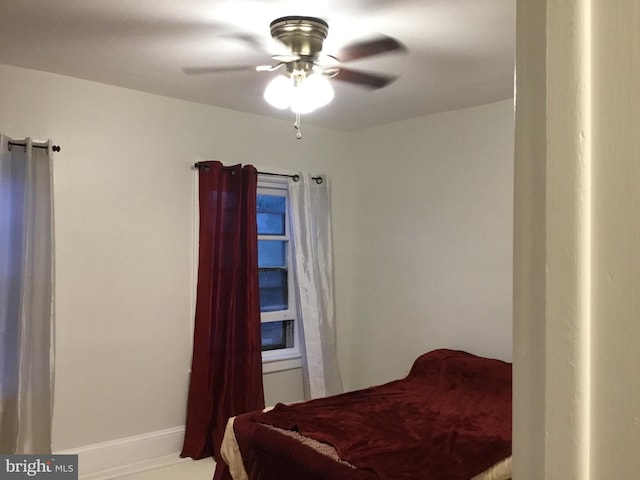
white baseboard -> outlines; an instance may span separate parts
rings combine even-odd
[[[179,457],[184,435],[184,427],[173,428],[77,448],[64,451],[54,452],[58,454],[79,454],[79,480],[106,480],[121,477],[143,471],[166,466],[190,460]]]

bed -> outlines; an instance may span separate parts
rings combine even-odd
[[[278,404],[272,409],[240,415],[229,420],[220,454],[228,465],[219,465],[215,479],[254,480],[503,480],[511,478],[511,364],[454,350],[439,349],[417,357],[407,377],[386,384],[343,394],[289,405]]]

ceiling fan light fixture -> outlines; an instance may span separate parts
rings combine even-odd
[[[290,77],[283,75],[276,76],[270,81],[265,90],[263,95],[266,101],[275,108],[283,110],[290,107],[294,113],[307,114],[330,103],[334,96],[334,91],[327,77],[320,74],[313,74],[306,76],[298,72]]]

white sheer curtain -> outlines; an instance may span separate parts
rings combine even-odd
[[[304,347],[305,392],[310,399],[343,392],[343,388],[337,361],[334,301],[332,237],[330,207],[330,192],[329,183],[326,179],[319,185],[309,173],[303,172],[297,182],[290,180],[291,217],[293,254],[295,259],[294,270],[299,288],[299,309],[301,318]]]
[[[9,137],[0,135],[0,454],[45,454],[51,452],[51,437],[53,382],[53,238],[51,155],[50,148],[35,148],[30,139],[24,140],[25,146],[13,145],[9,151]]]

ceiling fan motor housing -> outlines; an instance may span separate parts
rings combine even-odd
[[[328,23],[316,17],[290,16],[275,19],[270,25],[270,29],[272,37],[287,46],[293,53],[302,57],[309,57],[316,60],[322,49],[324,40],[327,36],[328,32]]]

